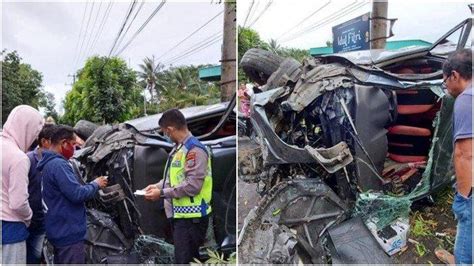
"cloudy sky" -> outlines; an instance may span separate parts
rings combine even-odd
[[[61,111],[60,104],[66,93],[71,88],[72,78],[68,76],[84,65],[86,57],[92,55],[107,55],[123,22],[131,1],[114,1],[109,7],[109,0],[86,4],[86,2],[26,2],[22,1],[8,2],[2,1],[2,49],[17,50],[25,63],[31,64],[34,69],[42,72],[44,89],[54,94],[57,102],[57,109]],[[223,9],[223,5],[213,1],[168,1],[164,5],[135,39],[120,55],[133,68],[138,70],[138,65],[145,58],[153,55],[157,58],[163,56],[160,61],[175,65],[204,64],[218,64],[221,53],[221,40],[208,47],[179,61],[171,60],[176,56],[186,52],[216,35],[222,33],[223,23],[223,14],[218,15]],[[157,7],[161,1],[147,1],[143,5],[131,26],[120,47],[126,44],[137,30]],[[168,53],[164,57],[163,54],[216,15],[218,16],[196,34]],[[138,0],[135,10],[139,9],[142,1]],[[98,27],[104,22],[101,34]],[[85,27],[90,16],[89,28]],[[107,17],[106,10],[110,10]],[[135,15],[134,11],[129,19]]]
[[[96,54],[107,55],[121,26],[131,1],[115,1],[109,6],[109,0],[91,3],[72,1],[54,2],[26,1],[2,2],[2,49],[17,50],[25,62],[42,73],[44,89],[55,94],[57,109],[61,112],[61,102],[69,88],[73,78],[68,76],[82,66],[87,56]],[[132,68],[137,69],[143,58],[153,55],[166,63],[176,65],[201,64],[218,64],[220,58],[221,40],[203,50],[177,61],[172,58],[184,53],[222,32],[223,14],[217,15],[224,9],[219,0],[197,1],[176,1],[167,2],[144,29],[120,55]],[[357,16],[370,11],[372,5],[368,2],[349,0],[273,0],[269,6],[270,0],[256,0],[246,23],[259,32],[263,40],[276,39],[282,46],[295,47],[306,49],[325,45],[326,41],[332,39],[331,27]],[[432,42],[462,20],[471,15],[466,1],[392,0],[389,4],[388,18],[399,18],[393,29],[395,36],[390,40],[421,39]],[[146,1],[131,26],[120,47],[127,43],[131,37],[161,2],[158,1]],[[238,24],[243,25],[248,13],[252,0],[238,0]],[[216,15],[218,16],[200,31],[163,57],[163,54],[191,33]],[[297,34],[303,29],[328,20],[328,18],[337,18],[304,34]],[[321,7],[322,9],[311,17],[308,16]],[[348,13],[340,13],[348,6]],[[139,0],[135,10],[142,4]],[[98,32],[102,21],[104,27]],[[110,13],[105,15],[109,7]],[[85,27],[89,19],[89,27]]]
[[[353,0],[299,0],[295,1],[275,0],[269,5],[270,0],[255,1],[250,14],[248,12],[253,0],[238,0],[238,24],[243,26],[247,17],[247,26],[249,25],[258,32],[263,40],[276,39],[280,45],[305,49],[315,47],[326,46],[326,40],[332,40],[331,27],[371,11],[371,1]],[[389,0],[388,9],[388,18],[398,18],[393,27],[394,36],[390,40],[420,39],[431,42],[435,41],[442,35],[463,20],[471,16],[471,12],[467,5],[471,1],[401,0]],[[310,28],[311,24],[315,26],[314,31],[309,31],[304,34],[296,34],[303,29]],[[338,17],[345,10],[349,11],[345,15]],[[320,11],[311,16],[318,8]],[[308,19],[301,22],[304,18]]]

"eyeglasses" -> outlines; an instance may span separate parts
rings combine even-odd
[[[452,71],[443,81],[441,85],[443,89],[447,89],[446,81],[451,77],[452,73]]]

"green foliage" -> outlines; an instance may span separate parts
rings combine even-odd
[[[246,51],[252,48],[260,48],[265,50],[269,50],[269,45],[260,39],[259,35],[256,31],[249,28],[238,27],[238,56],[237,61],[239,65],[238,70],[238,77],[239,83],[245,82],[246,83],[250,81],[245,75],[240,66],[240,61],[242,57]]]
[[[261,39],[259,34],[254,30],[248,28],[238,27],[238,63],[247,50],[254,48],[258,48],[270,51],[284,57],[291,57],[301,62],[305,58],[310,56],[309,50],[293,48],[283,47],[274,39],[270,39],[268,43],[262,40]],[[245,75],[239,66],[238,73],[239,83],[245,82],[249,82],[248,78]]]
[[[212,104],[219,102],[220,96],[220,88],[216,83],[212,82],[203,81],[199,79],[198,69],[206,66],[183,66],[168,69],[157,74],[156,85],[156,93],[158,96],[158,104],[156,105],[147,106],[147,113],[151,114],[155,112],[162,112],[171,108],[182,108],[191,106]]]
[[[427,250],[425,246],[421,243],[417,243],[419,244],[416,244],[415,249],[416,247],[416,251],[419,257],[423,257],[427,252]]]
[[[67,93],[64,103],[65,112],[61,122],[67,124],[74,125],[78,120],[83,119],[98,123],[113,123],[122,122],[140,115],[141,111],[139,104],[143,100],[136,82],[136,74],[132,69],[128,68],[124,60],[116,57],[108,59],[105,57],[99,57],[95,56],[88,59],[83,69],[78,71],[78,80],[73,86],[72,90]]]
[[[155,60],[154,56],[151,58],[146,57],[143,61],[143,62],[144,63],[139,65],[141,71],[138,72],[138,75],[140,83],[140,87],[142,87],[150,92],[151,98],[151,102],[154,102],[155,97],[154,96],[158,73],[164,67],[161,63],[156,63]]]
[[[42,79],[42,74],[36,70],[34,70],[29,64],[21,63],[22,59],[16,51],[7,53],[4,49],[1,54],[2,56],[2,120],[3,124],[7,120],[8,115],[15,106],[23,104],[29,105],[35,108],[40,106],[44,106],[45,97],[41,89]]]
[[[437,224],[434,220],[426,219],[419,213],[415,213],[414,216],[414,220],[412,228],[413,228],[411,231],[414,237],[424,237],[432,235],[432,228],[435,228]]]
[[[207,248],[207,252],[209,257],[205,262],[202,262],[195,258],[194,261],[194,263],[199,264],[204,264],[202,263],[209,264],[236,264],[236,254],[235,252],[230,255],[229,258],[225,259],[224,256],[224,254],[220,254],[219,252],[208,249]]]
[[[254,30],[253,30],[249,28],[240,27],[239,25],[238,30],[238,62],[240,62],[240,60],[247,50],[251,49],[252,48],[260,48],[265,50],[269,50],[269,45],[261,39],[259,34]]]
[[[58,121],[59,116],[55,109],[55,99],[54,95],[50,92],[41,92],[42,96],[40,98],[40,106],[41,106],[45,107],[45,116],[47,117],[51,117],[56,121]]]

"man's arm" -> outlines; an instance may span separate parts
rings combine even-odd
[[[205,151],[199,148],[194,148],[188,151],[186,158],[185,173],[186,178],[181,184],[175,187],[171,188],[163,188],[163,196],[166,198],[180,198],[186,196],[191,197],[197,195],[201,190],[207,171],[208,156]]]
[[[8,192],[9,198],[9,208],[18,215],[18,217],[26,221],[30,220],[32,216],[32,211],[29,205],[28,198],[29,197],[28,190],[28,175],[30,164],[29,160],[25,155],[25,158],[21,160],[15,165],[11,167],[9,182]]]
[[[457,190],[462,196],[467,197],[472,187],[473,170],[472,165],[472,138],[466,138],[464,139],[459,139],[455,142],[454,163],[455,170],[456,176]]]
[[[464,196],[468,195],[472,185],[472,138],[474,137],[472,129],[472,104],[473,96],[466,94],[462,94],[456,98],[454,109],[454,122],[453,133],[455,142],[454,147],[454,164],[456,176],[457,189],[460,194]]]
[[[99,185],[94,181],[84,185],[81,185],[77,180],[74,174],[72,167],[65,161],[58,163],[57,171],[55,175],[55,178],[62,193],[71,201],[75,203],[80,203],[92,198],[99,189]]]

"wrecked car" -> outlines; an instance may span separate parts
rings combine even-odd
[[[454,99],[444,92],[442,84],[442,64],[451,52],[471,45],[469,37],[473,19],[466,19],[428,48],[413,47],[394,51],[375,50],[350,52],[305,59],[302,64],[292,58],[283,58],[270,52],[255,48],[247,51],[240,63],[245,75],[258,84],[251,95],[251,118],[239,120],[239,143],[239,178],[246,182],[255,183],[262,198],[256,207],[249,213],[239,234],[239,263],[390,263],[390,259],[379,246],[366,225],[372,223],[378,236],[391,235],[390,223],[401,217],[407,217],[412,202],[428,196],[435,191],[453,183],[452,145],[452,112]]]
[[[83,182],[89,182],[98,176],[108,176],[108,186],[100,191],[96,198],[86,203],[87,211],[86,263],[173,263],[174,257],[170,224],[164,213],[163,201],[150,202],[139,196],[134,195],[134,191],[139,190],[162,179],[168,155],[174,145],[166,140],[158,125],[160,114],[140,118],[116,125],[105,125],[95,128],[93,124],[85,122],[78,123],[76,130],[81,138],[87,139],[83,147],[75,153],[72,163],[74,170]],[[236,122],[234,109],[235,97],[231,102],[185,108],[181,110],[186,118],[190,131],[204,143],[211,151],[213,183],[212,211],[206,242],[202,250],[200,260],[207,259],[206,247],[228,255],[235,252],[236,235],[236,202],[235,169],[236,147]],[[51,263],[51,247],[45,246],[45,256]]]

